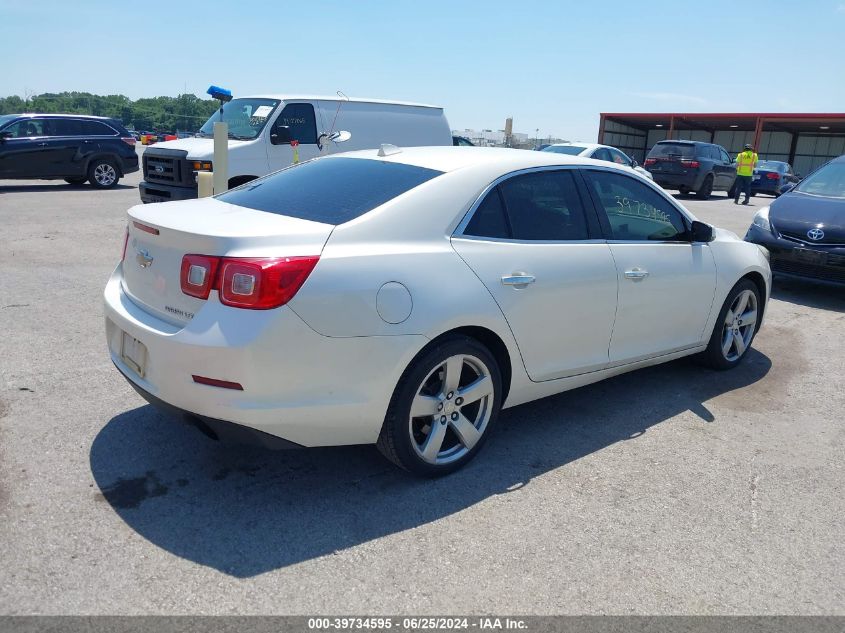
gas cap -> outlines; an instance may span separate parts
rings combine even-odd
[[[382,285],[377,294],[377,299],[376,304],[378,313],[382,320],[390,324],[396,324],[401,323],[408,319],[412,311],[413,303],[411,295],[408,289],[402,284],[398,282],[392,281]]]

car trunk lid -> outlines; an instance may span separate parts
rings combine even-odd
[[[234,257],[287,257],[320,255],[334,226],[250,209],[207,198],[195,200],[136,206],[128,211],[128,240],[123,266],[123,288],[132,301],[150,313],[174,325],[181,325],[189,322],[206,301],[182,293],[180,279],[182,259],[186,254]]]

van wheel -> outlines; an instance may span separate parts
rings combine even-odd
[[[112,161],[107,159],[96,159],[89,164],[88,173],[88,180],[93,187],[100,189],[108,189],[116,186],[119,179],[118,170]]]
[[[717,318],[707,349],[700,354],[700,359],[711,368],[719,370],[731,369],[740,363],[750,347],[756,333],[762,305],[759,290],[755,284],[748,279],[742,279],[730,291]]]
[[[401,377],[390,402],[377,445],[384,456],[395,464],[417,475],[432,477],[448,474],[464,466],[478,453],[496,422],[501,405],[502,385],[500,370],[495,360],[486,348],[476,340],[465,336],[450,336],[437,343],[414,360]]]
[[[86,181],[86,177],[72,177],[64,179],[66,183],[76,186],[81,185]]]
[[[697,198],[705,200],[709,199],[712,193],[713,189],[713,184],[714,180],[712,174],[709,174],[705,179],[700,189],[696,193]]]

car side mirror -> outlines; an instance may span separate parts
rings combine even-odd
[[[12,133],[9,131],[2,131],[4,132],[0,132],[0,142],[5,142],[5,140],[12,137]]]
[[[631,167],[634,168],[638,167],[639,165],[639,164],[635,159],[631,159]]]
[[[692,224],[690,233],[692,242],[709,242],[713,240],[713,227],[705,223],[696,220],[692,222]]]
[[[797,183],[787,183],[781,187],[780,193],[781,195],[790,191],[795,187]]]
[[[290,144],[291,140],[290,130],[289,126],[277,126],[273,128],[270,136],[271,144],[278,145]]]

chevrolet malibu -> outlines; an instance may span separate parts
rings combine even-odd
[[[105,288],[106,333],[112,361],[133,387],[152,404],[183,414],[209,436],[283,447],[376,443],[385,456],[399,466],[424,476],[447,474],[476,456],[494,427],[500,410],[636,369],[695,354],[715,369],[730,369],[743,360],[762,321],[772,277],[763,249],[702,223],[659,188],[622,166],[554,153],[466,147],[383,148],[325,157],[287,168],[213,198],[133,207],[129,212],[124,255]]]

